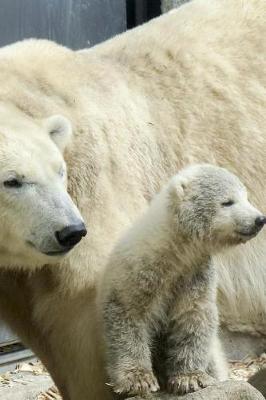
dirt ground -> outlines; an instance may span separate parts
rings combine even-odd
[[[252,376],[259,370],[264,367],[266,367],[266,353],[262,353],[260,357],[256,357],[256,358],[248,356],[242,360],[238,361],[230,360],[230,378],[234,380],[242,380],[246,381]]]
[[[0,388],[7,387],[11,388],[14,384],[29,385],[30,381],[29,377],[40,375],[44,375],[49,376],[48,372],[47,372],[41,363],[38,361],[34,363],[28,363],[18,364],[15,370],[4,374],[0,375]],[[260,357],[256,357],[246,356],[243,360],[239,361],[230,360],[230,379],[237,380],[242,380],[246,381],[253,375],[261,368],[266,366],[266,353],[262,353]],[[61,397],[58,392],[56,387],[52,386],[47,392],[39,393],[35,398],[35,400],[61,400]]]

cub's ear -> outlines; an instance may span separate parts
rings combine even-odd
[[[170,187],[169,190],[171,198],[176,201],[177,200],[181,201],[183,199],[187,185],[188,185],[188,180],[184,177],[180,176],[176,175],[178,176],[173,177],[170,183]]]
[[[61,115],[54,115],[44,120],[44,125],[46,130],[51,138],[57,146],[62,153],[63,153],[65,148],[70,141],[72,134],[72,127],[70,122],[68,119]]]

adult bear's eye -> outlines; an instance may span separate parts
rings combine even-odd
[[[22,182],[15,178],[11,179],[4,181],[4,186],[8,188],[21,188],[23,184],[22,183]]]
[[[234,201],[233,200],[229,200],[220,204],[224,207],[229,207],[233,205],[234,203]]]

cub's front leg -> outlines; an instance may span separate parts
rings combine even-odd
[[[186,282],[184,293],[181,293],[172,311],[167,338],[166,361],[167,388],[169,392],[177,394],[183,394],[196,391],[214,383],[216,380],[207,373],[208,367],[211,357],[211,350],[213,339],[217,333],[218,323],[218,318],[215,300],[215,289],[209,282],[208,275],[203,274],[194,278],[188,283]]]
[[[107,372],[110,379],[110,384],[115,392],[121,394],[125,393],[134,394],[145,394],[151,392],[156,392],[159,388],[158,382],[153,373],[152,368],[150,345],[150,341],[147,326],[144,320],[131,313],[120,302],[114,291],[105,302],[104,309],[104,332],[106,348],[107,364]]]

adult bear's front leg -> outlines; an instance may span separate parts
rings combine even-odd
[[[97,291],[91,287],[72,293],[64,289],[62,282],[58,280],[56,273],[52,268],[48,267],[33,274],[30,280],[30,284],[32,288],[31,301],[33,312],[34,327],[42,333],[41,350],[47,350],[49,358],[48,369],[65,400],[109,400],[113,399],[110,389],[106,384],[107,380],[103,358],[102,341],[102,333],[97,322],[97,316],[95,296]],[[40,358],[45,360],[37,348],[37,354]],[[66,267],[66,272],[70,271]]]

